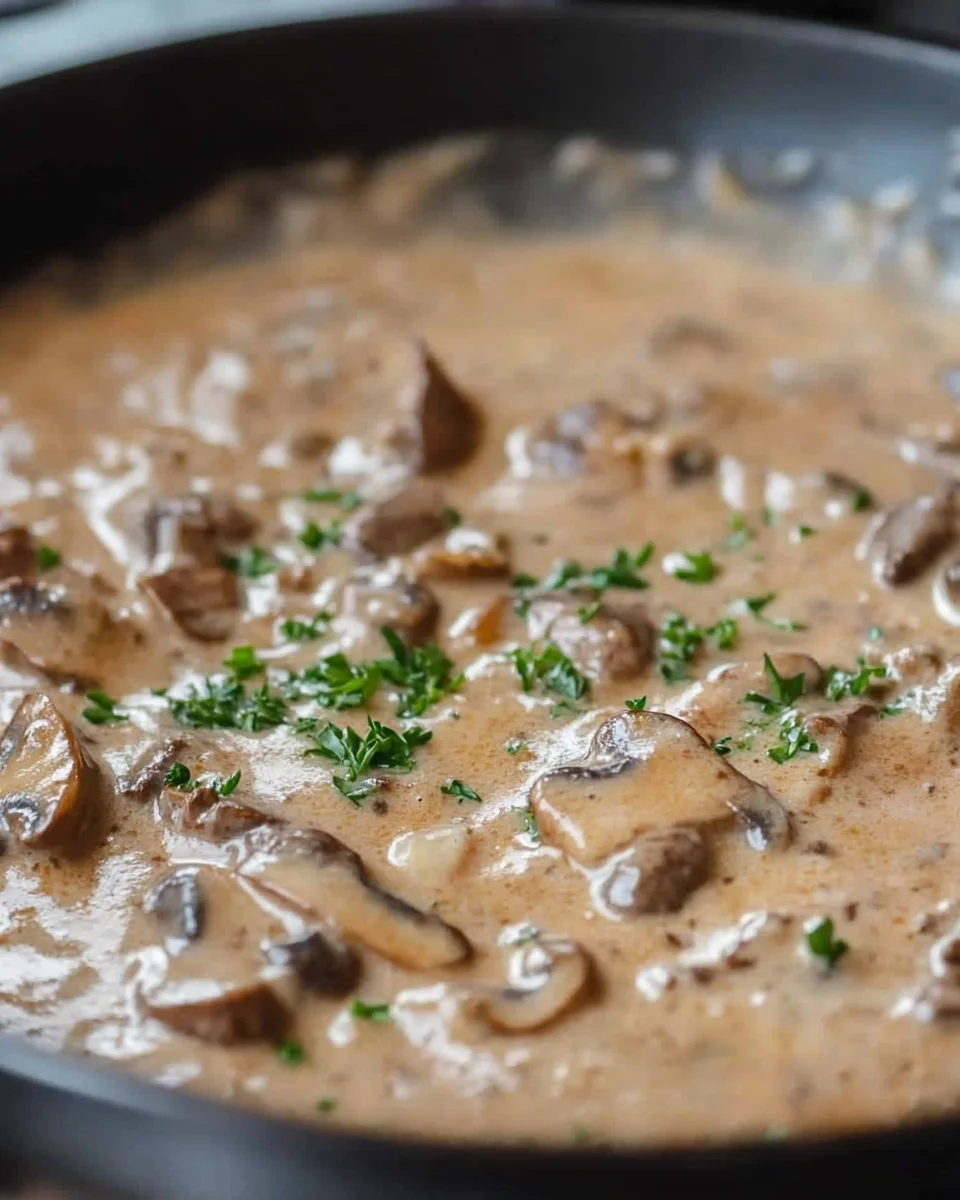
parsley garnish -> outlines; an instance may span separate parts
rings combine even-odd
[[[117,702],[109,697],[105,692],[97,690],[86,692],[86,699],[91,701],[91,706],[84,708],[81,715],[91,724],[100,725],[127,720],[127,715],[117,712],[115,706]]]
[[[527,807],[523,812],[523,832],[538,846],[541,842],[541,834],[537,817],[535,812],[531,807]]]
[[[337,1102],[335,1098],[331,1097],[321,1097],[316,1103],[316,1109],[319,1113],[328,1114],[336,1110],[337,1106]]]
[[[647,697],[645,695],[635,699],[627,699],[625,702],[626,709],[630,711],[642,711],[645,709]]]
[[[380,630],[392,653],[392,658],[378,659],[375,664],[382,676],[395,685],[406,689],[405,694],[400,697],[397,708],[397,715],[402,718],[419,717],[431,706],[458,689],[464,681],[463,673],[453,674],[454,664],[434,643],[408,648],[393,630],[385,626]]]
[[[62,560],[62,554],[56,549],[45,544],[39,544],[35,550],[35,561],[38,569],[42,572],[55,568],[61,564]]]
[[[287,706],[283,698],[272,693],[267,682],[247,697],[244,685],[235,678],[217,678],[207,676],[200,687],[190,685],[188,696],[181,698],[167,697],[171,713],[179,725],[194,728],[233,728],[254,732],[284,724]]]
[[[669,683],[676,683],[690,678],[687,666],[703,643],[704,633],[700,626],[693,624],[681,613],[671,612],[664,617],[659,630],[659,668],[662,678]]]
[[[736,646],[739,636],[739,629],[737,621],[730,617],[723,617],[705,631],[708,636],[715,638],[718,649],[723,650],[731,649]]]
[[[776,513],[769,506],[765,505],[761,511],[761,518],[764,525],[769,528],[774,527],[777,523],[778,518]]]
[[[720,756],[726,756],[730,754],[733,748],[731,744],[732,740],[732,735],[726,735],[717,739],[713,743],[713,748]]]
[[[732,551],[743,548],[755,535],[748,525],[743,514],[735,511],[731,516],[729,522],[730,531],[725,542],[725,548]]]
[[[871,492],[868,489],[860,487],[851,495],[850,506],[852,512],[857,513],[869,510],[874,506],[874,499]]]
[[[443,510],[443,516],[449,528],[457,528],[462,522],[462,517],[459,511],[455,508],[447,506]]]
[[[615,549],[609,565],[585,569],[579,561],[566,560],[557,564],[540,584],[535,577],[528,574],[516,575],[512,582],[514,588],[524,590],[539,586],[547,590],[558,590],[570,588],[583,588],[592,590],[599,595],[611,587],[638,590],[647,588],[650,584],[637,573],[648,563],[654,551],[654,543],[648,542],[633,554],[622,547]]]
[[[810,736],[795,712],[789,711],[781,717],[778,724],[780,741],[766,751],[769,757],[778,764],[782,764],[791,759],[799,752],[817,753],[819,746]]]
[[[345,512],[353,511],[363,503],[363,497],[355,490],[346,492],[335,489],[319,489],[302,492],[302,498],[309,502],[336,504]]]
[[[195,791],[202,787],[208,787],[222,797],[227,797],[235,791],[240,781],[242,772],[239,768],[224,780],[216,776],[205,776],[192,779],[190,770],[183,763],[174,762],[163,778],[163,784],[176,790],[187,791]]]
[[[298,619],[285,619],[280,626],[280,631],[283,638],[288,641],[301,641],[312,640],[322,637],[326,631],[332,618],[332,614],[324,610],[319,612],[309,621],[302,621]]]
[[[165,786],[180,790],[185,788],[189,784],[191,777],[191,773],[188,767],[184,764],[179,762],[174,762],[164,776],[162,781]]]
[[[887,668],[883,665],[868,666],[859,658],[856,671],[847,671],[831,665],[826,671],[827,681],[825,692],[828,699],[839,701],[849,696],[859,697],[874,685],[874,681],[881,681],[888,678]]]
[[[697,552],[685,551],[669,557],[667,569],[670,574],[678,580],[695,584],[703,584],[711,582],[719,572],[711,554],[707,551]]]
[[[298,726],[298,732],[310,733],[315,745],[305,753],[324,758],[343,768],[344,775],[332,777],[334,785],[348,800],[357,805],[376,788],[374,781],[362,781],[364,775],[377,768],[408,772],[416,766],[411,750],[431,740],[432,732],[413,725],[401,733],[368,716],[368,730],[363,738],[353,727],[339,727],[329,722],[317,732],[305,722]],[[349,787],[359,781],[363,782],[360,787]]]
[[[816,530],[812,527],[804,524],[799,524],[791,530],[790,537],[791,541],[799,542],[815,534]]]
[[[220,559],[221,564],[227,569],[246,578],[257,579],[275,572],[279,565],[278,561],[270,554],[259,546],[251,546],[240,555],[222,555]]]
[[[509,740],[505,743],[504,747],[508,754],[515,756],[527,747],[527,743],[523,740],[515,738]]]
[[[355,999],[350,1006],[350,1013],[353,1018],[382,1023],[390,1019],[390,1005],[386,1003],[367,1003],[359,999]]]
[[[784,677],[779,674],[769,655],[764,653],[764,670],[770,683],[770,697],[751,690],[745,697],[745,701],[759,705],[767,715],[777,715],[782,709],[790,707],[803,693],[805,678],[803,671],[791,677]]]
[[[258,657],[253,645],[244,645],[233,648],[229,658],[223,661],[223,666],[227,667],[236,679],[241,682],[264,672],[265,665]]]
[[[539,928],[532,924],[525,924],[517,930],[515,934],[509,938],[508,944],[516,946],[526,944],[536,940],[540,934]]]
[[[288,1040],[281,1043],[277,1046],[277,1054],[279,1058],[284,1064],[292,1066],[304,1064],[306,1057],[306,1053],[301,1043],[293,1040]]]
[[[320,526],[314,521],[308,522],[298,535],[298,540],[308,549],[315,552],[319,552],[327,547],[334,547],[339,545],[342,534],[342,526],[340,521],[334,520],[327,526]]]
[[[581,625],[589,623],[600,610],[601,606],[601,601],[595,601],[592,604],[578,607],[577,612],[577,616]]]
[[[284,687],[288,696],[293,699],[311,697],[322,707],[344,710],[363,706],[379,687],[381,680],[380,668],[376,662],[363,662],[353,665],[342,652],[338,652],[322,659],[317,663],[290,677]]]
[[[806,625],[788,618],[768,618],[765,614],[766,609],[777,597],[777,593],[767,593],[767,594],[755,597],[746,597],[735,602],[735,607],[740,608],[750,613],[760,622],[785,631],[802,631],[806,629]]]
[[[834,936],[835,930],[834,923],[830,917],[824,917],[807,925],[805,932],[805,944],[809,953],[823,962],[828,970],[832,970],[840,959],[847,953],[849,946],[845,941]]]
[[[458,803],[462,803],[465,800],[478,803],[482,803],[482,798],[474,789],[457,779],[449,779],[446,784],[442,785],[440,789],[441,793],[446,795],[458,797]]]
[[[514,664],[524,692],[531,692],[539,685],[544,690],[559,696],[568,701],[577,701],[591,690],[589,681],[554,643],[548,642],[541,651],[534,647],[514,649],[507,654]]]

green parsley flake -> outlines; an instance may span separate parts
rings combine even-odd
[[[527,745],[526,741],[516,738],[508,740],[505,744],[504,747],[508,754],[514,756],[526,749]]]
[[[298,535],[298,540],[308,549],[314,552],[319,552],[328,547],[335,547],[339,545],[342,535],[342,526],[340,521],[334,519],[328,526],[321,526],[313,521],[308,522]]]
[[[275,572],[279,566],[279,562],[270,554],[259,546],[251,546],[240,555],[221,555],[220,562],[225,568],[243,577],[251,579],[258,579]]]
[[[589,623],[600,610],[601,606],[601,601],[595,601],[592,604],[578,607],[577,614],[578,619],[581,625]]]
[[[304,641],[318,639],[326,633],[332,618],[332,614],[324,609],[316,613],[310,621],[304,621],[297,619],[287,619],[283,621],[280,627],[281,636],[287,641]]]
[[[513,649],[508,655],[514,665],[521,682],[523,691],[529,693],[539,687],[570,702],[575,702],[590,692],[590,681],[578,670],[570,659],[552,642],[548,642],[541,651],[534,647]]]
[[[769,655],[764,653],[764,671],[770,683],[770,696],[751,691],[744,697],[747,702],[758,704],[767,715],[778,715],[782,709],[791,707],[804,692],[805,675],[801,672],[791,677],[784,677],[779,674]]]
[[[453,529],[461,525],[462,521],[461,513],[455,508],[447,506],[443,510],[443,516],[449,528]]]
[[[724,544],[725,548],[731,552],[743,548],[755,536],[742,513],[736,512],[731,515],[729,523],[729,533]]]
[[[464,681],[463,673],[454,673],[454,663],[433,643],[409,648],[393,630],[385,626],[380,630],[392,653],[392,657],[376,660],[376,666],[384,678],[405,691],[398,701],[397,716],[403,718],[420,717],[428,708],[459,689]]]
[[[359,999],[355,999],[350,1006],[350,1015],[355,1019],[364,1020],[381,1023],[388,1021],[390,1017],[390,1005],[386,1003],[367,1003]]]
[[[827,916],[806,924],[804,939],[807,951],[822,962],[828,970],[832,970],[849,949],[847,942],[835,937],[835,929],[833,920]]]
[[[322,707],[340,711],[364,706],[381,684],[381,672],[377,662],[363,662],[352,665],[343,653],[338,652],[324,658],[299,673],[291,674],[283,685],[286,695],[291,699],[312,698]]]
[[[713,748],[720,756],[726,756],[730,754],[733,748],[732,744],[732,735],[726,735],[717,739],[713,743]]]
[[[337,505],[345,512],[353,511],[363,503],[363,498],[358,491],[341,491],[337,489],[319,489],[302,492],[302,498],[309,502],[333,504]]]
[[[233,648],[229,658],[223,661],[223,665],[232,673],[237,680],[242,682],[252,677],[263,673],[266,665],[259,659],[253,645],[244,645]]]
[[[329,1114],[335,1111],[337,1107],[337,1102],[335,1098],[327,1096],[328,1097],[321,1097],[316,1103],[316,1111],[322,1114]]]
[[[615,550],[608,565],[586,569],[578,561],[566,560],[558,563],[541,582],[529,574],[521,574],[514,577],[511,585],[522,592],[537,587],[547,590],[576,589],[591,589],[599,596],[609,587],[637,590],[648,588],[650,583],[637,573],[648,563],[654,552],[654,543],[648,542],[633,554],[622,547]]]
[[[302,1044],[294,1040],[287,1040],[277,1045],[277,1054],[281,1062],[289,1066],[294,1066],[303,1064],[306,1060],[306,1054]]]
[[[447,795],[457,797],[459,804],[466,800],[477,803],[481,803],[483,798],[472,788],[467,785],[460,780],[451,778],[440,789],[441,793]]]
[[[191,778],[191,773],[188,767],[184,764],[179,762],[174,762],[164,776],[162,781],[165,786],[180,790],[185,789],[190,782]]]
[[[678,580],[694,584],[705,584],[715,580],[719,570],[711,554],[706,551],[698,552],[684,551],[667,557],[664,566],[668,573]]]
[[[752,614],[758,621],[784,631],[796,632],[806,630],[806,625],[788,618],[768,618],[765,614],[768,606],[778,598],[776,593],[771,592],[760,596],[743,598],[734,602],[733,607],[737,610]]]
[[[818,743],[812,739],[798,716],[791,711],[783,715],[778,724],[780,741],[766,751],[772,760],[781,765],[791,759],[799,752],[817,753],[819,749]]]
[[[688,665],[703,644],[704,633],[701,627],[692,623],[683,614],[671,612],[664,617],[659,630],[658,649],[658,664],[661,676],[668,683],[677,683],[689,679]]]
[[[35,561],[38,569],[42,572],[53,569],[60,565],[62,561],[62,554],[54,548],[45,544],[39,544],[35,550]]]
[[[309,734],[315,745],[305,753],[327,759],[343,769],[343,776],[334,776],[333,781],[338,790],[353,803],[358,804],[376,788],[376,782],[362,778],[371,771],[381,769],[403,772],[411,771],[416,766],[412,751],[432,739],[432,732],[415,725],[401,732],[393,729],[368,716],[368,730],[363,738],[353,727],[339,727],[330,722],[317,731],[306,722],[298,726],[298,732]],[[362,787],[354,788],[346,786],[359,781]]]
[[[872,494],[868,489],[860,487],[851,495],[850,506],[852,512],[858,513],[870,510],[874,507],[874,499]]]
[[[630,711],[642,711],[645,709],[647,697],[645,695],[638,698],[632,699],[627,699],[625,702],[626,709]]]
[[[184,763],[177,762],[172,764],[163,779],[163,784],[176,790],[187,791],[195,791],[203,787],[207,787],[222,797],[227,797],[235,791],[240,781],[242,772],[239,768],[224,780],[215,775],[199,777],[195,779],[191,778],[191,773]]]
[[[859,658],[856,671],[847,671],[834,666],[829,667],[826,672],[827,680],[825,691],[826,697],[834,701],[840,701],[849,696],[858,698],[877,683],[884,681],[888,678],[887,668],[883,665],[868,666]]]
[[[201,686],[191,685],[185,697],[166,697],[171,713],[178,725],[190,728],[233,729],[256,732],[286,723],[287,705],[283,698],[272,693],[267,682],[247,696],[245,685],[233,677],[220,678],[207,676]]]
[[[116,701],[112,699],[103,691],[95,690],[86,693],[86,699],[91,701],[91,705],[82,710],[82,716],[91,724],[100,725],[127,720],[127,716],[116,711]]]
[[[814,535],[817,531],[812,527],[801,523],[792,529],[789,536],[791,542],[797,543],[806,539]]]
[[[532,808],[528,806],[523,812],[523,833],[529,837],[536,845],[540,845],[541,841],[541,832],[536,814]]]
[[[707,636],[714,638],[718,649],[723,650],[734,649],[739,639],[739,627],[737,621],[730,617],[724,617],[706,629]]]

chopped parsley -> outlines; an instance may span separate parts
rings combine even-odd
[[[300,1065],[304,1063],[306,1059],[306,1054],[302,1044],[294,1040],[287,1040],[277,1045],[277,1054],[281,1062],[290,1066]]]
[[[697,552],[685,551],[668,557],[665,566],[669,574],[680,581],[696,584],[703,584],[708,583],[715,579],[718,573],[718,568],[711,554],[707,551]]]
[[[453,674],[454,664],[434,643],[408,648],[399,636],[389,627],[384,626],[380,630],[392,653],[392,657],[376,660],[375,666],[385,679],[397,686],[406,689],[398,701],[397,716],[402,718],[419,717],[428,708],[459,688],[465,679],[462,673]]]
[[[285,692],[292,700],[307,697],[314,699],[319,706],[340,711],[363,706],[379,687],[381,680],[380,667],[374,662],[361,662],[353,665],[342,652],[337,652],[306,668],[302,672],[291,675],[284,685]]]
[[[790,708],[803,693],[805,680],[803,671],[791,677],[784,677],[779,674],[769,655],[764,653],[764,671],[770,684],[770,696],[752,691],[746,694],[745,701],[758,704],[767,715],[777,715],[785,708]]]
[[[280,564],[269,552],[258,546],[251,546],[240,555],[221,555],[220,562],[225,568],[248,579],[258,579],[275,572]]]
[[[82,716],[91,724],[100,725],[127,720],[127,716],[116,711],[116,701],[109,697],[104,691],[93,690],[86,693],[86,699],[92,703],[82,710]]]
[[[742,611],[749,612],[760,622],[785,631],[802,631],[806,629],[805,624],[786,618],[770,618],[766,616],[766,609],[777,599],[777,594],[772,592],[760,596],[743,598],[735,602],[734,607]]]
[[[878,626],[874,626],[869,629],[868,636],[872,640],[882,640],[884,637],[884,632],[882,628]]]
[[[638,698],[632,699],[627,699],[625,702],[626,709],[630,711],[642,711],[645,709],[647,697],[645,695]]]
[[[742,548],[755,536],[752,530],[748,525],[746,519],[742,513],[736,512],[731,515],[729,522],[729,533],[725,541],[724,545],[727,550],[734,551]]]
[[[730,617],[723,617],[706,630],[707,635],[715,639],[717,648],[721,650],[733,649],[737,644],[739,637],[739,627],[737,621]]]
[[[776,512],[769,506],[765,504],[761,511],[761,518],[764,525],[770,529],[776,526],[778,519]]]
[[[527,745],[526,741],[516,738],[508,740],[505,744],[504,747],[508,754],[514,756],[525,750]]]
[[[462,517],[460,512],[456,508],[447,506],[443,510],[443,517],[450,529],[460,526],[462,522]]]
[[[447,795],[457,797],[459,804],[466,800],[477,803],[482,803],[482,798],[474,789],[457,779],[449,779],[446,784],[442,785],[440,789],[441,793]]]
[[[805,524],[799,524],[792,529],[790,533],[790,540],[794,542],[799,542],[812,536],[817,532],[814,528]]]
[[[860,487],[855,490],[851,496],[850,503],[851,512],[857,513],[869,510],[874,507],[874,499],[872,493],[866,488]]]
[[[660,625],[658,645],[658,663],[661,676],[668,683],[676,683],[689,679],[688,665],[704,642],[704,632],[700,626],[692,623],[681,613],[671,612],[666,615]]]
[[[173,718],[179,725],[190,728],[235,729],[256,732],[283,724],[286,720],[287,704],[283,698],[271,692],[269,684],[265,683],[247,696],[245,685],[234,677],[219,678],[207,676],[201,686],[191,685],[186,697],[166,697]]]
[[[318,639],[325,634],[332,618],[332,614],[325,610],[316,613],[310,621],[304,621],[297,619],[285,619],[280,626],[280,631],[283,638],[288,641],[304,641]]]
[[[315,552],[319,552],[328,547],[334,547],[339,545],[342,535],[342,526],[340,520],[332,520],[328,526],[321,526],[313,521],[308,522],[298,535],[298,540],[308,549]]]
[[[53,569],[60,565],[62,561],[62,554],[54,548],[46,544],[39,544],[35,550],[35,561],[38,569],[42,572]]]
[[[722,756],[728,756],[732,751],[732,735],[726,735],[717,739],[713,743],[713,748],[715,752]]]
[[[825,691],[827,698],[834,701],[840,701],[849,696],[859,697],[876,683],[888,679],[888,669],[883,665],[868,666],[862,659],[858,659],[857,670],[847,671],[831,665],[826,671],[827,681]]]
[[[538,846],[541,842],[541,832],[536,814],[532,808],[528,806],[523,812],[523,833],[527,835]]]
[[[184,764],[179,762],[174,762],[164,776],[162,781],[165,786],[180,790],[186,788],[191,779],[191,773],[188,767]]]
[[[520,927],[508,940],[508,944],[516,946],[527,944],[538,939],[540,932],[537,926],[528,923]]]
[[[343,769],[343,775],[333,777],[334,786],[349,800],[357,805],[377,787],[375,781],[363,780],[363,776],[377,768],[405,772],[412,770],[416,764],[411,751],[432,739],[432,732],[415,725],[401,732],[391,728],[368,716],[367,733],[362,737],[353,727],[340,727],[330,722],[318,730],[311,728],[313,722],[302,722],[297,732],[308,733],[315,745],[305,753],[327,759]],[[361,787],[348,786],[359,782]]]
[[[849,949],[847,942],[835,937],[835,929],[833,920],[827,916],[806,925],[804,939],[807,951],[825,965],[828,970],[832,970]]]
[[[577,616],[581,625],[589,623],[600,610],[601,606],[601,601],[595,601],[592,604],[578,607],[577,612]]]
[[[819,749],[818,743],[811,738],[801,719],[792,707],[804,691],[805,676],[803,672],[787,677],[780,675],[768,654],[764,654],[764,670],[770,685],[769,694],[749,691],[744,698],[746,702],[758,705],[766,716],[777,717],[778,740],[767,752],[769,757],[778,764],[783,764],[802,752],[816,753]]]
[[[541,582],[529,574],[516,575],[512,581],[513,587],[522,591],[537,587],[549,590],[558,590],[572,588],[583,588],[593,590],[598,596],[610,587],[638,590],[646,589],[650,584],[638,573],[648,563],[654,552],[654,544],[648,541],[637,551],[632,553],[622,547],[616,548],[608,565],[585,569],[579,561],[566,560],[557,564]]]
[[[322,1114],[328,1114],[334,1112],[337,1107],[337,1102],[335,1098],[327,1096],[319,1099],[316,1103],[316,1111]]]
[[[778,764],[783,764],[800,752],[816,753],[819,749],[817,742],[811,738],[797,714],[790,710],[778,721],[779,741],[767,751],[769,757]]]
[[[590,682],[554,643],[548,642],[542,651],[533,646],[526,648],[516,648],[508,653],[520,679],[523,691],[529,693],[539,687],[570,702],[578,701],[590,691]]]
[[[222,665],[226,667],[238,681],[242,682],[252,677],[263,673],[266,665],[259,659],[253,645],[244,645],[233,648],[228,659],[224,660]]]
[[[318,489],[316,490],[308,490],[302,493],[302,498],[309,502],[336,504],[345,512],[353,511],[363,503],[363,498],[356,490],[344,491],[336,489]]]
[[[242,772],[238,769],[225,779],[215,776],[204,776],[193,779],[190,771],[184,763],[174,762],[163,778],[163,784],[176,790],[187,791],[195,791],[202,787],[208,787],[222,797],[227,797],[235,791],[240,781]]]
[[[388,1021],[390,1016],[390,1005],[386,1003],[367,1003],[359,999],[355,999],[350,1006],[350,1014],[354,1019],[358,1019],[382,1023]]]

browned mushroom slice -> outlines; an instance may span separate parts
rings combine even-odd
[[[236,574],[219,566],[197,566],[187,565],[171,567],[161,574],[143,577],[140,581],[141,586],[151,594],[179,627],[189,636],[202,641],[219,641],[228,637],[235,625],[240,603],[240,593]]]
[[[596,733],[587,760],[551,770],[536,781],[529,796],[544,841],[558,846],[576,860],[595,867],[641,835],[672,826],[702,827],[719,824],[735,813],[747,826],[749,842],[758,848],[780,847],[789,840],[789,818],[780,804],[765,788],[740,773],[713,750],[688,723],[659,711],[621,713],[604,723]]]
[[[406,413],[388,439],[413,471],[425,473],[449,469],[463,464],[473,455],[481,439],[483,423],[479,409],[451,380],[426,346],[421,343],[417,345],[417,360],[414,378],[399,402]]]
[[[0,579],[15,576],[25,577],[34,574],[36,569],[36,553],[34,540],[30,531],[22,526],[11,526],[0,530]]]
[[[710,854],[707,841],[699,830],[691,828],[670,828],[649,833],[639,838],[631,848],[611,861],[593,881],[591,887],[601,911],[629,917],[645,914],[677,912],[689,896],[708,879]]]
[[[592,594],[564,596],[545,596],[535,599],[528,609],[527,620],[530,636],[535,639],[549,639],[585,673],[598,680],[626,679],[641,673],[651,662],[657,633],[641,605],[612,606],[603,604],[593,612]]]
[[[165,875],[152,886],[144,898],[143,907],[146,912],[156,916],[170,935],[192,941],[200,937],[204,926],[205,904],[196,869],[184,868]]]
[[[575,476],[588,471],[608,469],[612,464],[627,465],[640,462],[640,452],[633,435],[639,430],[653,424],[659,415],[659,406],[650,403],[644,411],[628,412],[605,400],[595,400],[577,404],[563,410],[530,434],[524,446],[524,458],[534,472],[563,477]]]
[[[0,626],[8,639],[30,664],[55,681],[68,680],[89,686],[97,682],[107,660],[121,660],[134,645],[136,636],[132,626],[115,621],[104,604],[91,593],[14,577],[0,583]]]
[[[822,800],[830,794],[832,781],[848,766],[861,732],[870,720],[879,716],[876,705],[853,700],[826,711],[811,713],[802,720],[804,728],[817,745],[816,756],[809,760],[805,756],[796,762],[797,772],[792,772],[790,781],[791,795],[804,794],[807,802]]]
[[[359,956],[353,948],[333,937],[330,933],[314,930],[305,936],[296,940],[268,944],[262,949],[269,964],[291,968],[303,986],[315,995],[334,998],[348,995],[356,989],[362,973],[362,964]]]
[[[120,793],[141,801],[153,798],[159,793],[163,779],[169,769],[188,744],[188,739],[180,734],[166,739],[158,745],[150,745],[146,752],[131,765],[128,772],[118,778],[118,789]]]
[[[282,1039],[289,1025],[297,982],[293,970],[285,965],[269,964],[260,946],[283,937],[285,926],[229,873],[212,867],[195,867],[195,881],[205,897],[203,937],[195,940],[181,939],[153,951],[156,961],[140,994],[145,1012],[177,1031],[222,1045]]]
[[[184,559],[203,564],[214,565],[222,551],[246,541],[256,532],[257,523],[249,514],[238,508],[229,496],[214,494],[148,498],[136,516],[142,531],[141,539],[148,559],[164,565]]]
[[[97,770],[84,754],[70,725],[45,695],[35,693],[25,697],[16,710],[0,741],[0,819],[15,838],[28,846],[74,849],[95,820],[100,804],[100,782]]]
[[[954,539],[956,530],[955,499],[953,489],[945,489],[937,493],[920,495],[883,511],[870,523],[858,550],[859,555],[866,560],[876,581],[882,584],[895,586],[911,582],[926,570]]]
[[[201,787],[186,792],[164,787],[158,802],[159,815],[181,832],[195,834],[217,841],[225,841],[262,827],[282,823],[279,818],[251,806],[233,797],[222,797],[210,787]]]
[[[256,832],[251,840],[252,852],[240,868],[242,875],[267,888],[312,917],[332,920],[345,936],[403,966],[423,971],[456,963],[470,955],[470,944],[462,933],[432,913],[423,912],[370,882],[359,858],[335,838],[317,831],[280,830]]]
[[[509,573],[510,565],[504,538],[478,530],[460,526],[449,532],[441,545],[423,546],[414,557],[412,566],[415,577],[419,580],[454,581],[504,577]]]
[[[364,506],[345,525],[343,537],[343,544],[381,558],[406,554],[444,532],[448,525],[442,491],[435,485],[422,480],[411,480],[385,496]]]
[[[475,998],[474,1009],[494,1029],[507,1033],[520,1033],[542,1028],[569,1012],[587,994],[591,980],[591,962],[584,950],[575,942],[561,938],[542,936],[514,949],[508,960],[508,985],[487,995],[480,994]]]
[[[368,628],[372,641],[371,653],[382,652],[383,641],[379,631],[382,626],[388,626],[409,646],[417,645],[430,638],[436,629],[440,611],[439,602],[431,590],[422,584],[412,582],[389,570],[359,572],[344,588],[342,603],[342,614],[357,618]]]

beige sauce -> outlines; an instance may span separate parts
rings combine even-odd
[[[955,1109],[960,1066],[957,859],[960,610],[950,599],[958,416],[936,375],[959,351],[955,319],[905,310],[870,290],[804,282],[707,243],[625,223],[605,232],[532,237],[436,230],[387,245],[348,235],[276,259],[181,279],[82,310],[54,309],[29,292],[10,298],[0,334],[0,501],[9,524],[32,532],[4,537],[2,597],[4,722],[23,704],[0,749],[0,807],[8,830],[0,873],[0,1024],[38,1044],[112,1060],[163,1082],[310,1120],[433,1136],[561,1142],[691,1140],[893,1123]],[[287,695],[291,674],[340,652],[354,665],[391,656],[379,625],[441,648],[464,678],[413,721],[396,716],[407,690],[384,677],[360,707],[339,710]],[[258,730],[182,728],[174,701],[244,645],[258,652],[246,697],[267,680],[282,724]],[[400,732],[416,723],[433,737],[411,749],[412,771],[359,770],[353,803],[331,783],[344,769],[309,751],[327,720],[366,733],[368,715]],[[227,800],[162,784],[175,761],[197,776],[241,777]],[[703,635],[684,667],[661,630],[679,613]],[[580,562],[579,587],[513,588],[516,574],[542,581],[563,560]],[[650,541],[653,554],[599,595],[618,547],[634,556]],[[330,487],[364,497],[353,512],[301,494]],[[91,687],[115,700],[121,720],[89,721]],[[252,545],[267,557],[260,577],[231,574],[223,560],[249,564]],[[367,872],[329,840],[296,838],[296,830],[324,830],[360,856]],[[933,508],[898,511],[877,531],[878,513],[922,495]],[[533,646],[529,683],[526,693],[510,651]],[[336,547],[303,529],[341,521]],[[440,425],[425,434],[415,407],[436,407]],[[390,500],[419,473],[434,487]],[[765,652],[780,666],[781,686],[762,670]],[[419,910],[391,906],[371,881]]]

